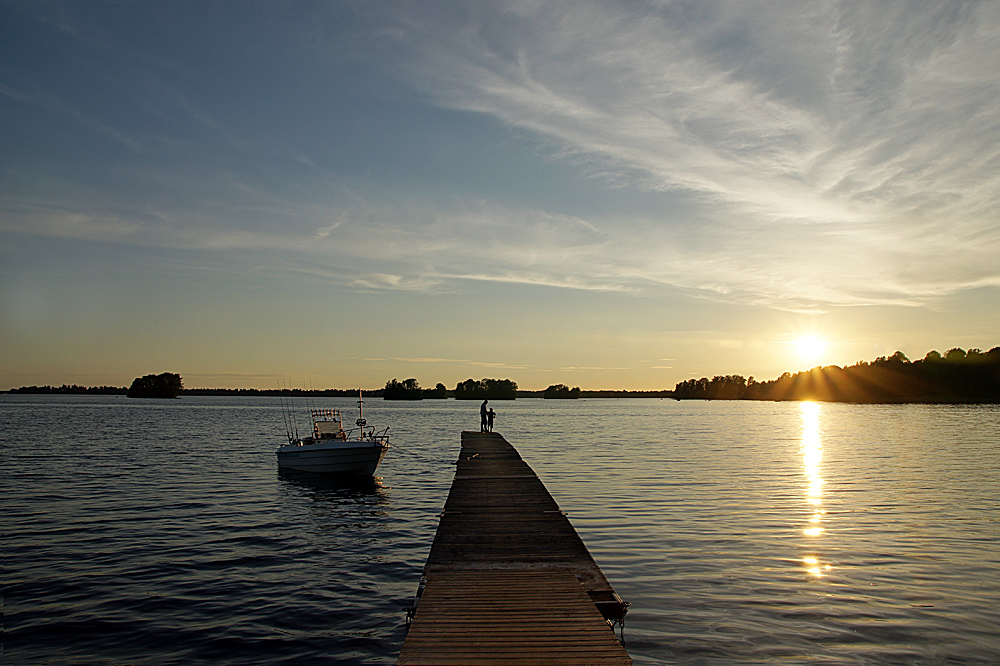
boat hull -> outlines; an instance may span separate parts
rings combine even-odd
[[[349,476],[369,476],[373,475],[389,447],[387,443],[379,442],[349,441],[323,441],[316,443],[291,444],[278,448],[277,455],[279,468],[322,474]]]

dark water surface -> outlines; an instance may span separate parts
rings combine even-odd
[[[496,403],[498,428],[542,478],[622,597],[632,603],[625,630],[627,649],[637,664],[847,663],[852,664],[1000,663],[1000,408],[986,407],[687,402],[652,400],[517,401]],[[366,402],[368,423],[391,425],[394,442],[373,483],[349,487],[285,477],[277,472],[274,451],[285,437],[278,399],[188,397],[166,402],[99,397],[2,396],[0,400],[0,433],[3,448],[4,660],[12,664],[308,663],[393,664],[404,637],[404,607],[410,604],[451,482],[462,429],[478,429],[478,402]],[[344,407],[353,421],[354,400],[325,400],[316,406]],[[297,402],[301,426],[308,403]]]

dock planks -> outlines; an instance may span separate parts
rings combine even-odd
[[[511,445],[499,434],[464,432],[456,473],[425,568],[419,601],[397,663],[401,666],[440,664],[485,664],[624,665],[633,663],[605,619],[621,619],[626,607],[603,575],[577,533],[539,479]]]

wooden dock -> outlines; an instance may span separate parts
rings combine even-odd
[[[628,607],[616,594],[576,532],[537,476],[503,437],[494,433],[463,432],[457,470],[425,568],[413,617],[397,663],[401,666],[461,664],[466,665],[532,664],[561,665],[624,665],[633,663],[607,621],[622,620]]]

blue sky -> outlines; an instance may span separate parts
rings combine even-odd
[[[559,382],[589,388],[659,389],[691,377],[733,373],[765,379],[818,364],[847,364],[900,350],[917,359],[928,351],[1000,345],[1000,5],[993,3],[879,3],[549,2],[163,3],[4,3],[0,9],[0,388],[46,383],[125,384],[148,372],[180,372],[187,386],[274,386],[277,381],[337,387],[379,387],[388,379],[414,377],[426,386],[483,377],[511,378],[531,390]],[[806,336],[826,342],[809,354],[794,343]]]

